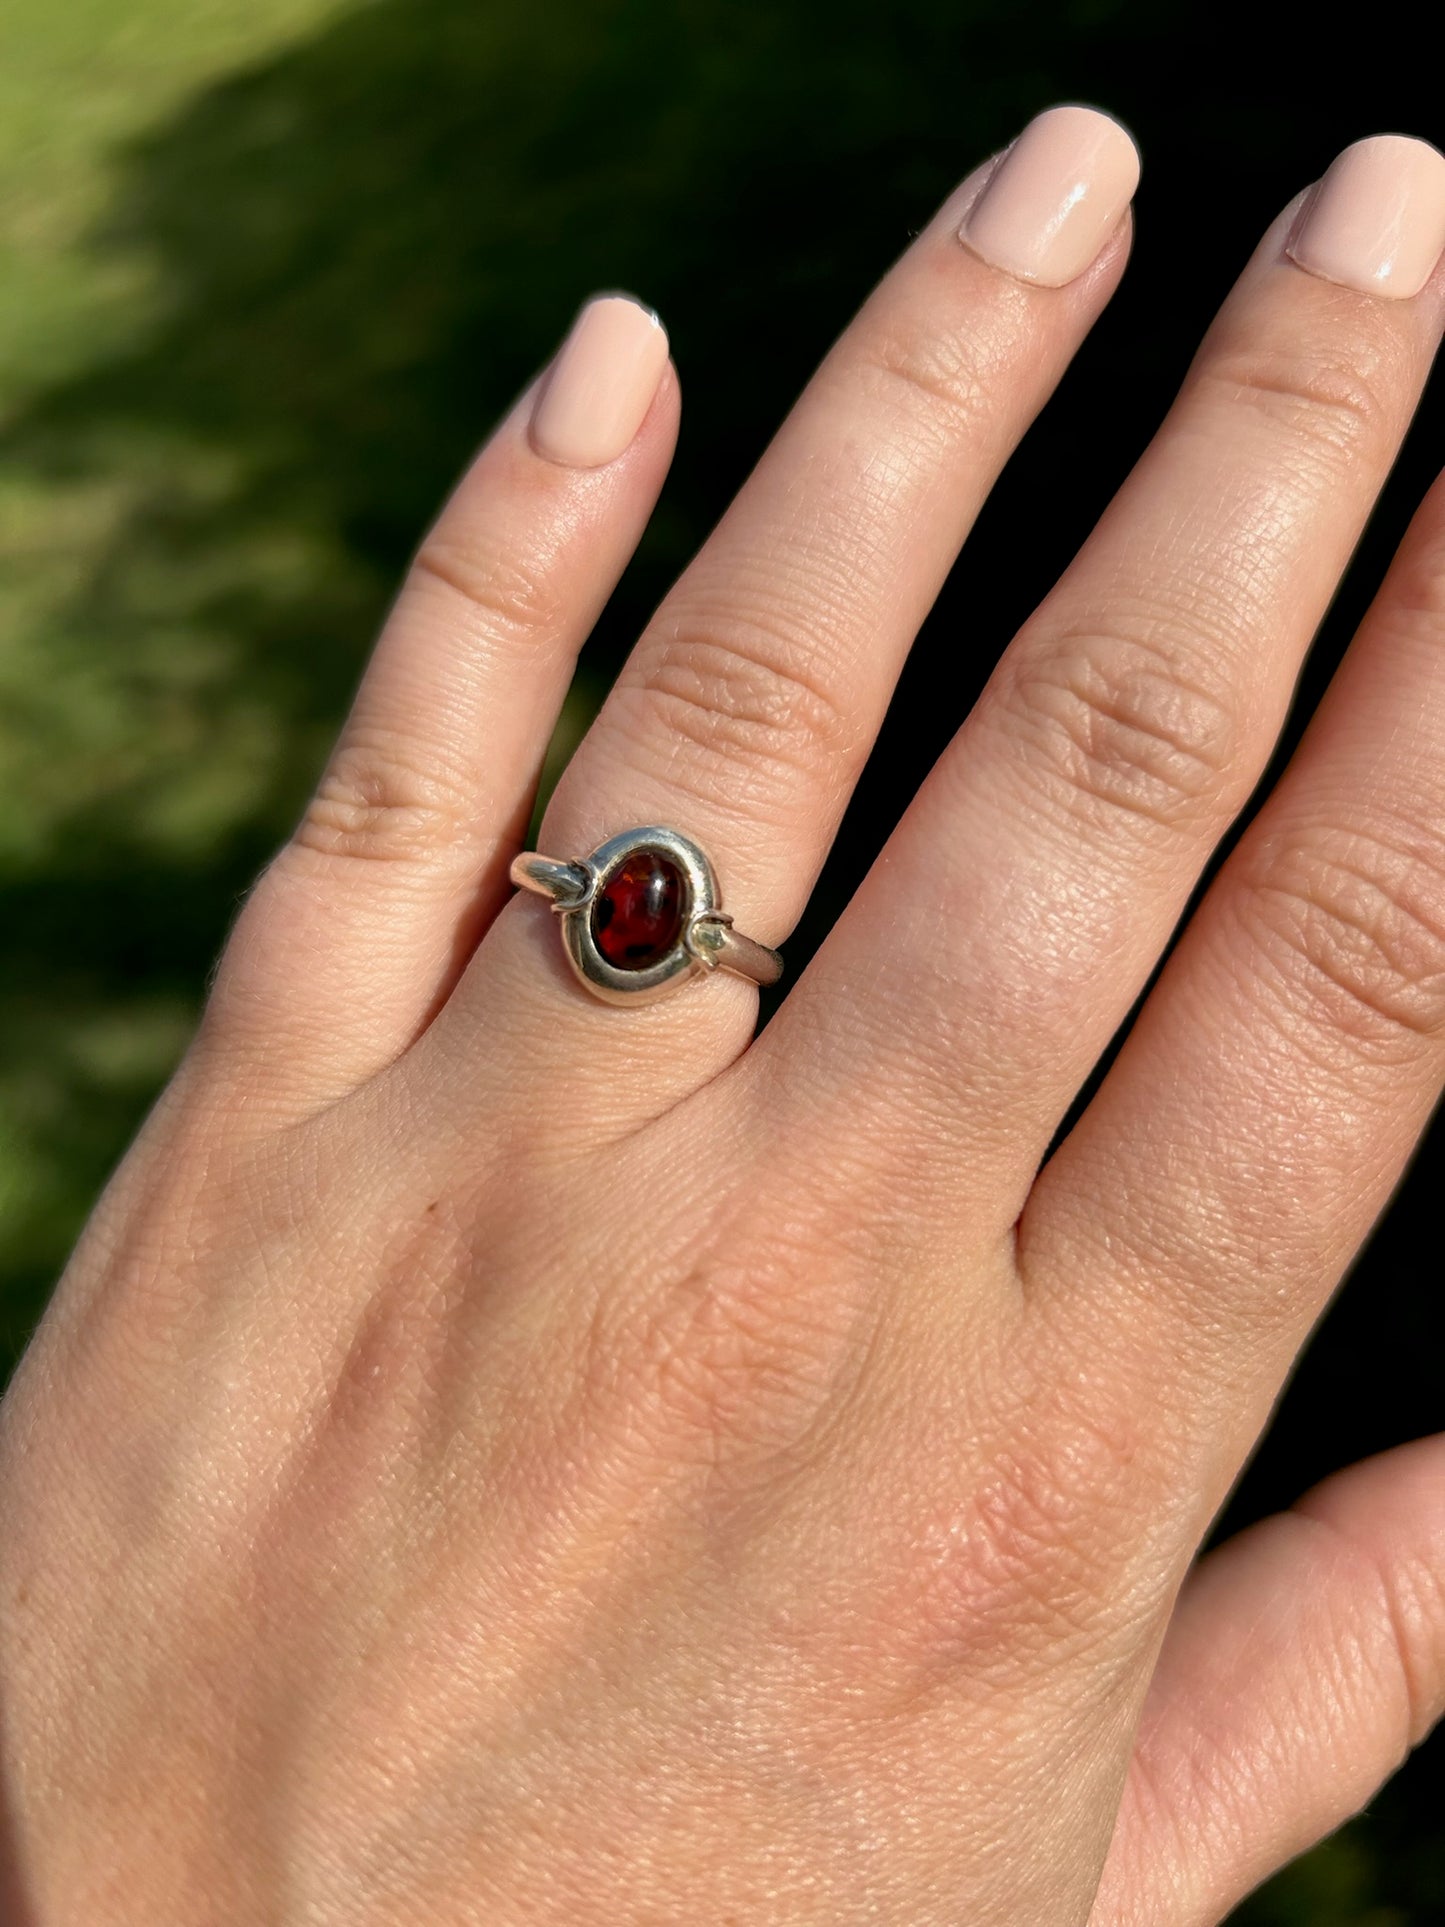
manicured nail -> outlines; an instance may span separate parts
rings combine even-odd
[[[545,458],[571,467],[594,468],[615,460],[631,444],[653,401],[668,357],[668,338],[655,312],[629,296],[613,295],[594,298],[582,308],[550,371],[534,409],[531,430],[532,443]]]
[[[1057,288],[1075,279],[1091,265],[1127,210],[1139,180],[1139,158],[1132,139],[1116,121],[1092,108],[1070,105],[1050,109],[1030,122],[1002,160],[963,223],[959,238],[990,264],[1027,281]]]
[[[1297,265],[1325,279],[1365,292],[1392,298],[1408,298],[1421,291],[1445,248],[1445,156],[1424,141],[1388,134],[1356,142],[1338,156],[1311,195],[1286,249]]]

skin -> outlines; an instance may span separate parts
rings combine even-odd
[[[681,394],[671,369],[629,450],[590,471],[547,462],[528,440],[534,387],[502,422],[417,556],[312,808],[244,904],[190,1052],[101,1201],[0,1414],[0,1655],[8,1923],[570,1923],[1200,1927],[1365,1801],[1445,1704],[1445,1439],[1354,1468],[1197,1565],[1194,1556],[1303,1339],[1399,1175],[1445,1073],[1445,485],[1432,491],[1304,744],[1195,913],[1097,1097],[1041,1170],[1059,1119],[1150,975],[1210,854],[1265,766],[1305,651],[1411,417],[1445,318],[1445,275],[1409,301],[1361,295],[1303,272],[1283,252],[1298,203],[1270,229],[1203,346],[1173,411],[1076,561],[1031,617],[816,960],[757,1043],[752,987],[719,977],[638,1012],[596,1004],[568,976],[546,907],[507,890],[546,737],[582,641],[647,521],[674,448]],[[960,187],[841,335],[720,526],[660,608],[554,798],[538,847],[580,854],[626,823],[673,822],[710,850],[742,928],[779,944],[806,901],[905,654],[992,481],[1123,272],[1127,221],[1084,277],[1056,290],[1010,280],[954,238],[983,174]]]

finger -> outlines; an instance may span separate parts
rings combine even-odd
[[[1275,224],[1209,333],[1165,424],[1079,556],[1015,642],[799,990],[759,1044],[758,1070],[806,1056],[812,1080],[839,1113],[861,1111],[871,1131],[929,1162],[929,1182],[953,1188],[1005,1231],[1014,1219],[1056,1125],[1150,975],[1212,849],[1257,782],[1285,715],[1301,659],[1332,596],[1418,399],[1445,312],[1445,277],[1408,299],[1333,284],[1297,265],[1316,216],[1294,208]],[[1403,226],[1428,230],[1416,254],[1445,242],[1445,160],[1418,142],[1384,142],[1415,189]],[[1409,297],[1417,274],[1386,292]]]
[[[1205,1559],[1184,1587],[1146,1704],[1116,1831],[1090,1927],[1214,1927],[1253,1887],[1358,1811],[1445,1712],[1445,1435],[1392,1451],[1329,1479],[1292,1509],[1238,1536]]]
[[[732,508],[658,611],[559,788],[542,833],[543,851],[568,859],[584,855],[610,834],[641,823],[669,824],[699,841],[718,866],[726,906],[746,933],[772,945],[787,935],[808,894],[911,642],[1000,466],[1054,385],[1121,273],[1128,238],[1122,221],[1138,170],[1131,141],[1111,120],[1071,107],[1034,122],[991,177],[981,171],[952,198],[883,281],[826,358]],[[751,988],[724,977],[621,1022],[562,973],[552,920],[526,898],[499,920],[435,1039],[436,1060],[450,1059],[470,1090],[479,1071],[476,1037],[486,1031],[488,1065],[499,1083],[516,1083],[518,1058],[561,1070],[574,1109],[605,1034],[607,1105],[661,1109],[736,1052],[752,1029],[756,1004]],[[628,1050],[645,1052],[647,1077],[628,1079]]]
[[[420,549],[378,643],[331,761],[297,830],[254,889],[230,942],[208,1014],[209,1035],[223,1047],[260,1055],[285,1088],[309,1101],[338,1093],[397,1056],[439,1005],[507,889],[506,867],[529,813],[541,760],[580,648],[634,549],[657,497],[675,445],[679,400],[658,318],[631,298],[606,296],[587,303],[550,369],[521,397],[476,460]]]
[[[1094,1351],[1113,1327],[1135,1369],[1152,1357],[1228,1478],[1261,1422],[1294,1349],[1391,1192],[1436,1100],[1445,1066],[1445,479],[1426,500],[1289,768],[1210,888],[1096,1097],[1040,1178],[1019,1227],[1018,1251],[1034,1299]]]

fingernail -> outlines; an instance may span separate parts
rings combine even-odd
[[[1421,291],[1445,248],[1445,157],[1425,141],[1388,134],[1356,142],[1337,157],[1306,204],[1286,251],[1299,266],[1325,279],[1365,292],[1392,298],[1407,298]]]
[[[1071,105],[1052,108],[1031,121],[1006,154],[963,223],[959,238],[990,264],[1027,281],[1056,288],[1074,280],[1090,266],[1126,211],[1139,181],[1139,159],[1133,140],[1115,120],[1093,109]]]
[[[650,408],[668,358],[668,337],[655,312],[630,296],[611,295],[594,298],[583,307],[559,352],[534,408],[530,437],[539,453],[558,464],[591,469],[612,462],[630,446]]]

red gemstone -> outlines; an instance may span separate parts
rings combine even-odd
[[[595,898],[592,913],[592,930],[599,951],[609,964],[623,970],[643,970],[661,959],[677,942],[683,922],[683,881],[677,866],[654,850],[638,850],[624,860],[607,878]]]

